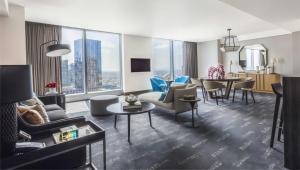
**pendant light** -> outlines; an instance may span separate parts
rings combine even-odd
[[[226,36],[222,38],[220,43],[221,47],[220,50],[223,52],[230,52],[239,50],[240,47],[239,42],[237,36],[233,35],[231,35],[230,31],[233,30],[229,28],[227,29],[228,33],[228,36]]]

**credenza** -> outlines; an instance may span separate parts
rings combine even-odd
[[[279,74],[269,74],[251,73],[228,73],[228,76],[235,77],[243,78],[248,77],[252,77],[253,80],[255,80],[254,90],[257,92],[263,92],[270,93],[274,92],[272,90],[271,84],[276,83],[282,82],[281,81],[281,75]]]

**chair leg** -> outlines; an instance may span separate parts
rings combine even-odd
[[[202,94],[204,103],[205,103],[205,94],[204,89],[205,88],[201,87]]]
[[[236,88],[235,90],[234,88],[233,93],[232,103],[234,103],[235,96]]]
[[[224,103],[224,99],[223,92],[222,87],[220,91],[221,91],[222,102]]]
[[[280,141],[283,128],[283,115],[281,112],[280,119],[280,120],[278,132],[277,140]]]
[[[278,112],[280,103],[280,97],[277,96],[276,99],[275,108],[274,112],[273,121],[271,135],[270,143],[270,147],[273,148],[274,140],[276,129],[278,116]]]
[[[246,105],[248,105],[248,91],[245,91],[246,101]]]
[[[254,104],[256,102],[254,96],[253,91],[251,91],[251,94],[253,101]]]
[[[215,95],[217,106],[218,104],[218,100],[217,91],[215,91]]]
[[[242,101],[243,103],[245,93],[243,89],[242,92]]]

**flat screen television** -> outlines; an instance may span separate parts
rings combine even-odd
[[[131,72],[149,72],[151,71],[150,66],[150,59],[140,58],[131,58]]]

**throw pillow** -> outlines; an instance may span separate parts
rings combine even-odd
[[[45,123],[50,122],[50,120],[46,111],[44,107],[38,104],[35,105],[31,107],[33,108],[30,109],[35,110],[41,115],[41,116],[44,120]]]
[[[32,106],[38,104],[42,106],[44,106],[44,104],[37,96],[33,96],[33,98],[31,99],[25,100],[27,101],[22,101],[21,104],[29,106]]]
[[[167,92],[163,91],[165,92],[162,92],[161,97],[160,95],[159,101],[164,101],[164,100],[166,96]]]
[[[39,124],[43,124],[45,123],[43,119],[39,113],[37,111],[33,110],[29,110],[23,113],[19,113],[23,120],[30,124],[39,125]]]
[[[17,109],[20,113],[24,113],[30,110],[31,108],[31,106],[19,105],[18,104]]]
[[[174,91],[177,89],[182,89],[186,88],[186,85],[178,85],[174,86],[171,86],[168,91],[163,101],[165,103],[169,103],[174,101]]]

